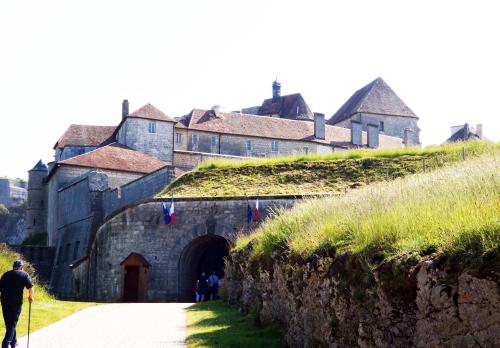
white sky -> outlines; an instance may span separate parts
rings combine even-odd
[[[271,95],[271,84],[276,75],[282,84],[282,94],[300,92],[314,111],[323,112],[329,117],[359,88],[381,76],[420,118],[421,139],[425,145],[443,142],[449,135],[451,125],[483,123],[485,136],[500,141],[500,39],[499,5],[492,1],[252,1],[185,1],[78,1],[8,0],[0,1],[0,175],[27,177],[27,172],[40,158],[47,162],[53,158],[52,146],[70,124],[115,125],[121,120],[121,100],[129,98],[131,112],[149,101],[170,116],[182,116],[195,107],[206,108],[219,103],[230,109],[258,105]]]

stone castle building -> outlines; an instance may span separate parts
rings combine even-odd
[[[54,161],[45,166],[40,160],[29,173],[27,227],[30,234],[47,232],[49,246],[56,251],[50,283],[51,292],[62,298],[83,298],[115,301],[124,300],[167,300],[189,298],[195,274],[205,267],[220,267],[228,245],[245,226],[246,199],[198,200],[179,200],[180,211],[175,226],[161,225],[161,203],[152,198],[178,175],[208,159],[223,158],[268,157],[306,153],[326,153],[354,148],[391,148],[418,143],[417,117],[410,110],[381,79],[377,79],[352,97],[328,122],[322,113],[313,112],[300,94],[281,95],[281,86],[276,80],[273,84],[273,95],[258,107],[245,108],[237,112],[223,112],[218,106],[208,110],[194,109],[185,116],[174,119],[148,103],[130,114],[128,100],[123,100],[120,123],[116,126],[71,125],[54,145]],[[267,201],[262,198],[263,211],[272,206],[291,206],[295,198]]]

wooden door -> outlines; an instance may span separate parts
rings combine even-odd
[[[124,293],[124,302],[138,302],[139,298],[139,266],[125,266]]]

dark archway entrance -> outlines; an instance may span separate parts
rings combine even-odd
[[[194,301],[195,284],[198,276],[203,272],[209,274],[215,270],[220,278],[224,278],[224,258],[228,255],[229,249],[229,243],[225,238],[215,235],[206,235],[195,239],[188,244],[184,249],[179,260],[179,288],[178,293],[179,300],[186,301]]]

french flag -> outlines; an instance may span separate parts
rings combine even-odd
[[[164,223],[166,224],[170,224],[171,222],[170,213],[169,215],[169,210],[165,202],[162,202],[162,207],[164,219]]]
[[[169,212],[170,224],[174,225],[175,221],[174,204],[174,199],[172,198]]]
[[[259,221],[259,202],[257,198],[256,203],[256,205],[254,215],[254,221]]]

